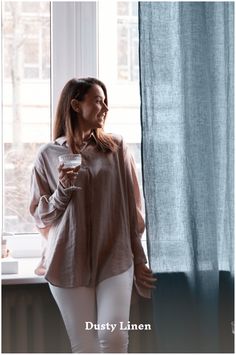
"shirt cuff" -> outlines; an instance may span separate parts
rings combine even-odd
[[[63,187],[59,181],[57,188],[53,194],[50,198],[50,201],[55,208],[59,210],[65,210],[71,198],[73,191],[80,189],[79,187],[73,186],[66,188]]]
[[[134,264],[135,265],[142,263],[147,263],[147,259],[142,246],[140,237],[139,237],[135,239],[133,244],[133,248]]]

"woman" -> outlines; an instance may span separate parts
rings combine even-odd
[[[54,142],[44,145],[37,155],[32,175],[30,212],[42,234],[47,237],[48,243],[45,259],[46,267],[45,276],[63,317],[70,340],[73,352],[127,352],[128,342],[128,331],[120,328],[120,324],[127,324],[129,317],[131,291],[134,277],[137,290],[142,294],[151,289],[155,280],[149,268],[145,265],[147,261],[141,245],[140,237],[145,227],[141,212],[140,196],[134,161],[121,137],[105,133],[103,129],[108,109],[107,91],[103,83],[93,77],[84,79],[72,79],[64,87],[58,105],[54,127]],[[63,165],[58,166],[58,156],[68,153],[80,153],[82,157],[82,165],[75,169],[63,169]]]

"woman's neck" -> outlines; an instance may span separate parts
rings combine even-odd
[[[91,135],[92,131],[91,127],[88,127],[80,122],[80,124],[78,128],[78,133],[79,139],[81,143],[84,141],[88,140],[88,139]]]

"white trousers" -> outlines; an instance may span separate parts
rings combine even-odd
[[[59,308],[63,318],[71,344],[73,353],[127,353],[128,349],[128,331],[123,329],[129,320],[130,306],[133,278],[133,265],[125,272],[104,280],[98,284],[96,288],[81,287],[73,288],[63,288],[49,285],[53,296]]]

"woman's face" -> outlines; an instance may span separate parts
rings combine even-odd
[[[104,124],[105,117],[108,109],[104,101],[105,97],[104,93],[101,87],[97,85],[93,85],[90,89],[85,96],[83,100],[78,102],[79,114],[80,123],[89,129],[102,128]]]

